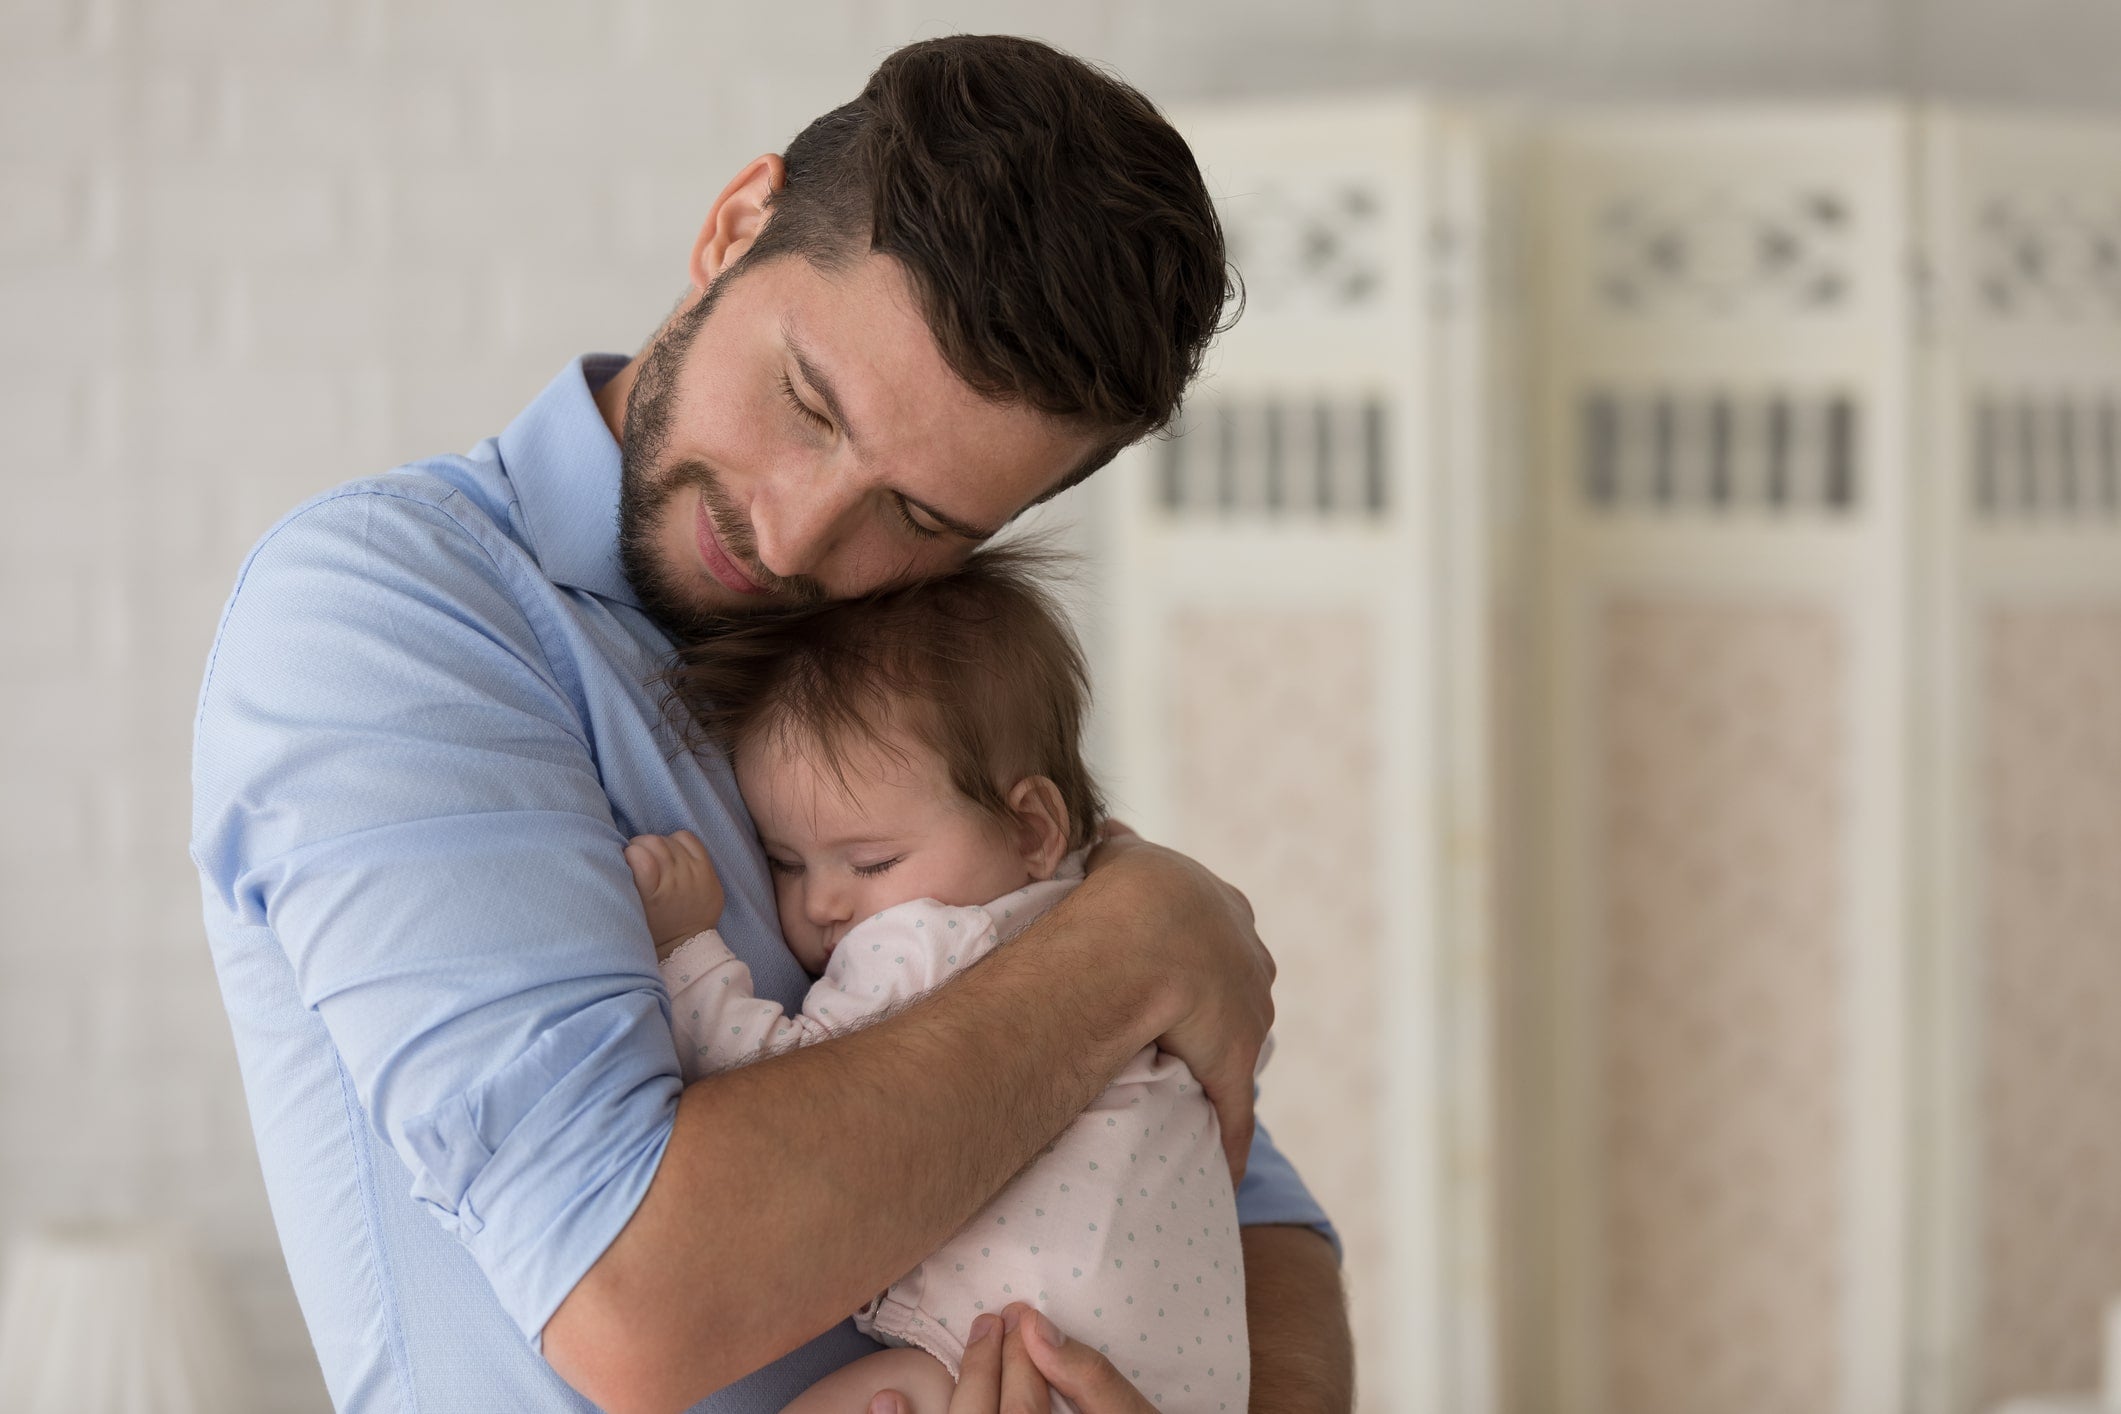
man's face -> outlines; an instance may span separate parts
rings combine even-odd
[[[732,273],[673,315],[645,355],[629,398],[623,443],[621,547],[626,570],[649,613],[678,637],[706,632],[719,619],[759,607],[849,596],[949,569],[1093,452],[1092,435],[1027,407],[994,403],[975,393],[947,364],[922,318],[912,286],[895,259],[869,253],[832,272],[791,256]]]

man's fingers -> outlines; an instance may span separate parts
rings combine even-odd
[[[1226,1054],[1218,1063],[1213,1074],[1201,1076],[1201,1082],[1216,1113],[1221,1141],[1234,1183],[1241,1181],[1246,1167],[1255,1127],[1254,1107],[1255,1085],[1252,1070],[1240,1067],[1238,1054]]]
[[[1139,1392],[1101,1354],[1083,1342],[1071,1340],[1042,1314],[1033,1312],[1024,1321],[1026,1351],[1044,1382],[1070,1399],[1083,1414],[1134,1414],[1152,1408]]]
[[[1001,1327],[1000,1319],[992,1315],[981,1315],[973,1322],[955,1390],[947,1414],[994,1414],[1000,1399],[1002,1371],[1002,1342],[998,1337]]]
[[[1233,1185],[1241,1183],[1247,1166],[1255,1122],[1251,1100],[1251,1088],[1248,1082],[1242,1088],[1240,1094],[1235,1092],[1227,1102],[1211,1095],[1215,1100],[1221,1139],[1230,1169]]]
[[[1014,1303],[1006,1310],[1004,1319],[1003,1356],[1000,1414],[1050,1414],[1051,1407],[1046,1380],[1030,1357],[1025,1345],[1026,1327],[1024,1323],[1032,1314],[1030,1307]]]
[[[1272,987],[1277,965],[1257,935],[1250,899],[1195,862],[1119,829],[1107,829],[1089,864],[1094,879],[1100,869],[1113,869],[1114,888],[1139,890],[1170,943],[1170,1015],[1158,1044],[1189,1064],[1215,1108],[1227,1161],[1234,1178],[1243,1176],[1254,1132],[1252,1063],[1273,1022]]]

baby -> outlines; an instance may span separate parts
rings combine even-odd
[[[1036,556],[994,549],[945,578],[739,627],[689,655],[677,688],[707,735],[729,753],[774,876],[783,937],[815,981],[797,1015],[753,995],[749,972],[713,931],[723,898],[705,849],[690,835],[637,837],[626,851],[655,938],[686,1080],[787,1047],[808,1044],[871,1021],[968,968],[1034,921],[1078,883],[1103,810],[1079,749],[1089,684],[1079,647],[1032,574]],[[1150,1046],[1136,1056],[1098,1100],[945,1245],[855,1315],[861,1329],[894,1348],[839,1371],[790,1405],[790,1414],[857,1414],[884,1388],[907,1394],[919,1414],[944,1414],[974,1318],[1018,1300],[1033,1303],[1073,1338],[1090,1340],[1162,1410],[1245,1410],[1249,1364],[1240,1247],[1232,1186],[1212,1108],[1185,1063]]]

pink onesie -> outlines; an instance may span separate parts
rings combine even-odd
[[[857,1325],[877,1339],[927,1350],[958,1375],[965,1333],[976,1315],[1021,1300],[1035,1304],[1073,1338],[1091,1341],[1163,1411],[1244,1411],[1249,1360],[1240,1242],[1232,1186],[1212,1108],[1185,1063],[1151,1046],[1134,1057],[1107,1090],[946,1244],[857,1314]],[[711,930],[688,939],[662,965],[686,1080],[786,1047],[808,1044],[861,1024],[945,981],[1033,921],[1082,879],[1080,854],[1069,856],[1055,880],[1030,885],[982,907],[951,907],[927,899],[899,905],[858,924],[843,937],[795,1017],[754,994],[748,970]]]

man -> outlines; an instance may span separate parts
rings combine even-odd
[[[690,293],[638,360],[578,359],[500,436],[475,450],[337,489],[292,514],[253,551],[224,618],[200,702],[193,851],[281,1239],[335,1402],[353,1410],[561,1409],[767,1411],[868,1348],[844,1318],[941,1243],[1152,1039],[1188,1060],[1217,1104],[1242,1187],[1257,1408],[1343,1410],[1349,1402],[1345,1321],[1325,1218],[1250,1120],[1250,1073],[1269,1023],[1271,967],[1241,897],[1189,861],[1133,839],[1107,845],[1084,886],[1035,931],[931,998],[863,1032],[681,1087],[653,955],[620,849],[629,834],[693,828],[704,836],[728,891],[722,929],[766,995],[796,1003],[807,980],[776,937],[772,889],[726,764],[682,752],[655,681],[672,641],[755,607],[851,594],[950,567],[1030,504],[1069,485],[1169,418],[1219,318],[1225,289],[1220,232],[1185,144],[1133,90],[1029,40],[960,38],[913,46],[886,59],[861,96],[738,173],[716,201],[690,256]],[[1013,1320],[997,1367],[967,1378],[960,1405],[1017,1408],[1040,1370],[1093,1414],[1141,1407],[1094,1351],[1040,1341]]]

